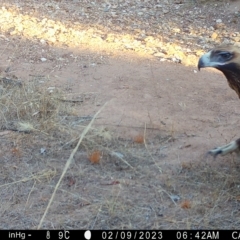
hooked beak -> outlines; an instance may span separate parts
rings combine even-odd
[[[211,51],[203,55],[202,56],[199,60],[198,63],[198,70],[200,71],[201,68],[210,67],[214,67],[210,60]]]

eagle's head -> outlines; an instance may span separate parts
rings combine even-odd
[[[228,81],[230,87],[234,90],[235,90],[239,97],[240,99],[240,49],[236,47],[232,46],[220,46],[213,49],[207,53],[202,56],[199,60],[198,65],[198,69],[204,68],[207,67],[211,67],[215,68],[219,70],[224,74]]]

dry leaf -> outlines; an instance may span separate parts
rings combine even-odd
[[[138,135],[134,137],[134,142],[137,143],[141,144],[144,143],[144,136],[142,135]]]
[[[19,149],[20,148],[15,147],[11,149],[12,154],[18,157],[21,157],[21,153]]]
[[[240,196],[239,195],[234,198],[238,201],[240,201]]]
[[[102,183],[102,185],[115,185],[120,184],[120,181],[116,180],[115,180],[110,183]]]
[[[95,151],[89,155],[89,159],[92,163],[96,164],[100,162],[101,152],[99,151]]]
[[[67,178],[68,182],[68,184],[67,182],[68,187],[70,187],[76,183],[76,180],[74,178],[70,177]]]
[[[191,163],[187,162],[182,162],[182,164],[181,165],[183,169],[191,169],[192,168]]]
[[[181,204],[181,208],[186,209],[192,208],[191,207],[191,202],[188,200],[184,200]]]

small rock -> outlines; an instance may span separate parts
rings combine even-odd
[[[108,12],[111,7],[111,6],[107,4],[104,9],[103,11],[106,12]]]
[[[213,35],[212,33],[211,37],[214,41],[218,36],[219,35],[215,32],[213,32]]]
[[[45,148],[41,148],[40,150],[40,154],[45,154],[46,153],[46,149]]]
[[[180,33],[181,30],[178,28],[173,28],[173,30],[172,28],[173,32],[178,33]]]
[[[48,28],[47,35],[51,37],[55,35],[56,31],[56,29],[52,28],[50,28],[49,30]]]
[[[177,63],[181,63],[181,59],[174,57],[170,60],[172,60],[172,62]]]
[[[55,88],[56,87],[50,87],[46,89],[50,92],[48,93],[53,93]]]
[[[236,42],[240,42],[240,37],[235,37],[232,39]]]
[[[48,40],[50,42],[54,42],[52,43],[56,42],[56,38],[54,37],[49,37]]]
[[[180,199],[180,197],[176,195],[172,195],[170,196],[172,200],[172,201],[176,202],[174,201],[179,201]]]
[[[224,29],[226,27],[225,24],[221,23],[218,23],[213,26],[215,30],[216,29]]]
[[[189,66],[193,65],[196,66],[198,61],[198,57],[194,56],[196,55],[191,54],[189,55],[185,58],[182,60],[182,64],[186,65],[184,66]]]
[[[198,57],[202,56],[205,52],[202,50],[198,50],[197,49],[196,54]]]
[[[112,156],[114,156],[121,159],[125,157],[124,156],[122,153],[112,151],[110,154]]]
[[[48,87],[47,90],[54,90],[56,88],[54,87]]]
[[[169,13],[169,10],[165,9],[163,11],[164,15],[165,14]]]
[[[42,39],[39,41],[43,44],[46,44],[46,41],[43,39]]]
[[[158,52],[153,55],[156,57],[165,57],[166,55],[165,54],[161,52]]]
[[[43,57],[40,59],[42,62],[46,62],[47,60],[47,59]]]
[[[190,33],[190,29],[186,28],[183,28],[183,32],[186,33]]]
[[[183,0],[175,0],[174,3],[177,4],[182,4],[183,2]]]
[[[222,41],[222,44],[229,44],[230,42],[230,40],[226,38]]]
[[[118,17],[117,12],[111,12],[112,17],[114,18]]]
[[[222,20],[221,19],[217,19],[216,22],[217,23],[222,23]]]

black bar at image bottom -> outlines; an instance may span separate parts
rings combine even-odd
[[[0,238],[5,240],[10,239],[43,240],[85,240],[83,239],[90,240],[90,239],[97,240],[113,240],[117,239],[122,240],[130,240],[134,239],[139,240],[143,239],[164,240],[204,240],[208,239],[227,240],[235,240],[240,239],[240,229],[238,230],[0,230]]]

